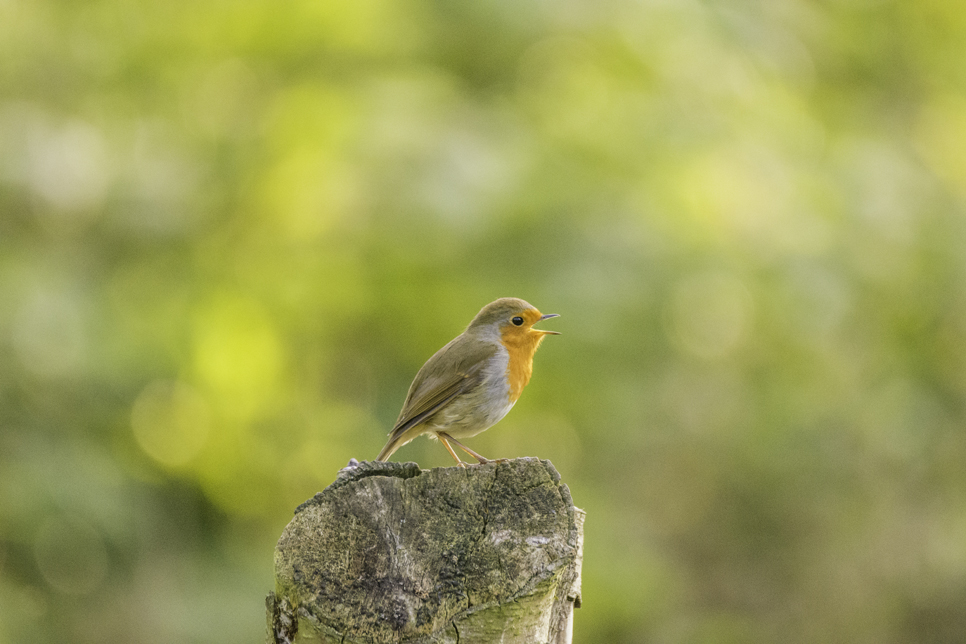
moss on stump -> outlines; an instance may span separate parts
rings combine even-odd
[[[354,643],[406,642],[411,643],[569,643],[573,606],[578,606],[583,512],[573,506],[569,491],[549,461],[523,458],[488,465],[420,470],[416,464],[366,462],[344,469],[333,484],[299,507],[280,538],[275,553],[276,589],[268,598],[269,642]]]

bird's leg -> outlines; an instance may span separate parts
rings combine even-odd
[[[437,437],[443,445],[444,445],[451,455],[457,462],[459,466],[465,468],[466,464],[462,462],[449,444],[446,439],[455,440],[443,433],[437,431]]]
[[[480,464],[485,464],[493,462],[505,462],[507,459],[500,459],[492,460],[486,458],[464,445],[451,436],[443,432],[438,433],[442,440],[444,438],[454,443],[464,451],[478,460]]]

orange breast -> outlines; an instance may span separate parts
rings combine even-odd
[[[538,333],[504,333],[501,338],[501,342],[508,352],[508,359],[507,375],[509,387],[509,399],[511,403],[516,402],[532,375],[532,362],[533,356],[544,336]]]

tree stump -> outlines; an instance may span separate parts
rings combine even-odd
[[[488,465],[421,470],[416,463],[365,462],[345,468],[331,485],[300,506],[278,542],[275,554],[275,590],[268,598],[268,643],[446,643],[563,644],[571,642],[573,608],[580,605],[583,511],[574,507],[569,490],[549,461],[523,458]]]

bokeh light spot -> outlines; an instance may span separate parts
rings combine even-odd
[[[13,346],[24,367],[35,374],[44,377],[54,377],[70,375],[81,366],[87,350],[87,340],[79,302],[71,294],[55,289],[38,289],[19,310],[14,321],[13,336]]]
[[[239,419],[249,418],[274,395],[283,364],[282,347],[272,322],[262,308],[252,299],[224,294],[211,299],[198,313],[194,322],[194,360],[196,370],[203,383],[212,389],[219,397],[220,411]]]
[[[94,527],[76,517],[59,517],[45,520],[34,541],[34,554],[39,571],[46,582],[60,592],[77,595],[85,595],[97,590],[106,576],[108,568],[108,555],[103,539]]]
[[[62,127],[36,130],[29,140],[29,170],[28,181],[35,192],[61,211],[73,211],[95,206],[102,200],[110,181],[110,174],[106,146],[103,137],[97,129],[87,123],[73,122]]]
[[[173,467],[184,465],[193,459],[202,449],[208,438],[210,427],[210,415],[207,403],[194,389],[184,383],[175,381],[155,381],[147,386],[136,399],[132,411],[132,427],[135,438],[142,450],[157,462]]]
[[[687,277],[678,283],[673,294],[668,313],[667,324],[670,337],[678,347],[686,352],[705,359],[722,358],[732,351],[744,338],[749,327],[752,302],[750,294],[740,279],[725,273],[712,272]]]
[[[961,196],[966,195],[966,150],[962,144],[966,133],[966,99],[961,95],[950,94],[936,97],[926,103],[919,116],[916,128],[915,143],[932,170],[943,179]]]

